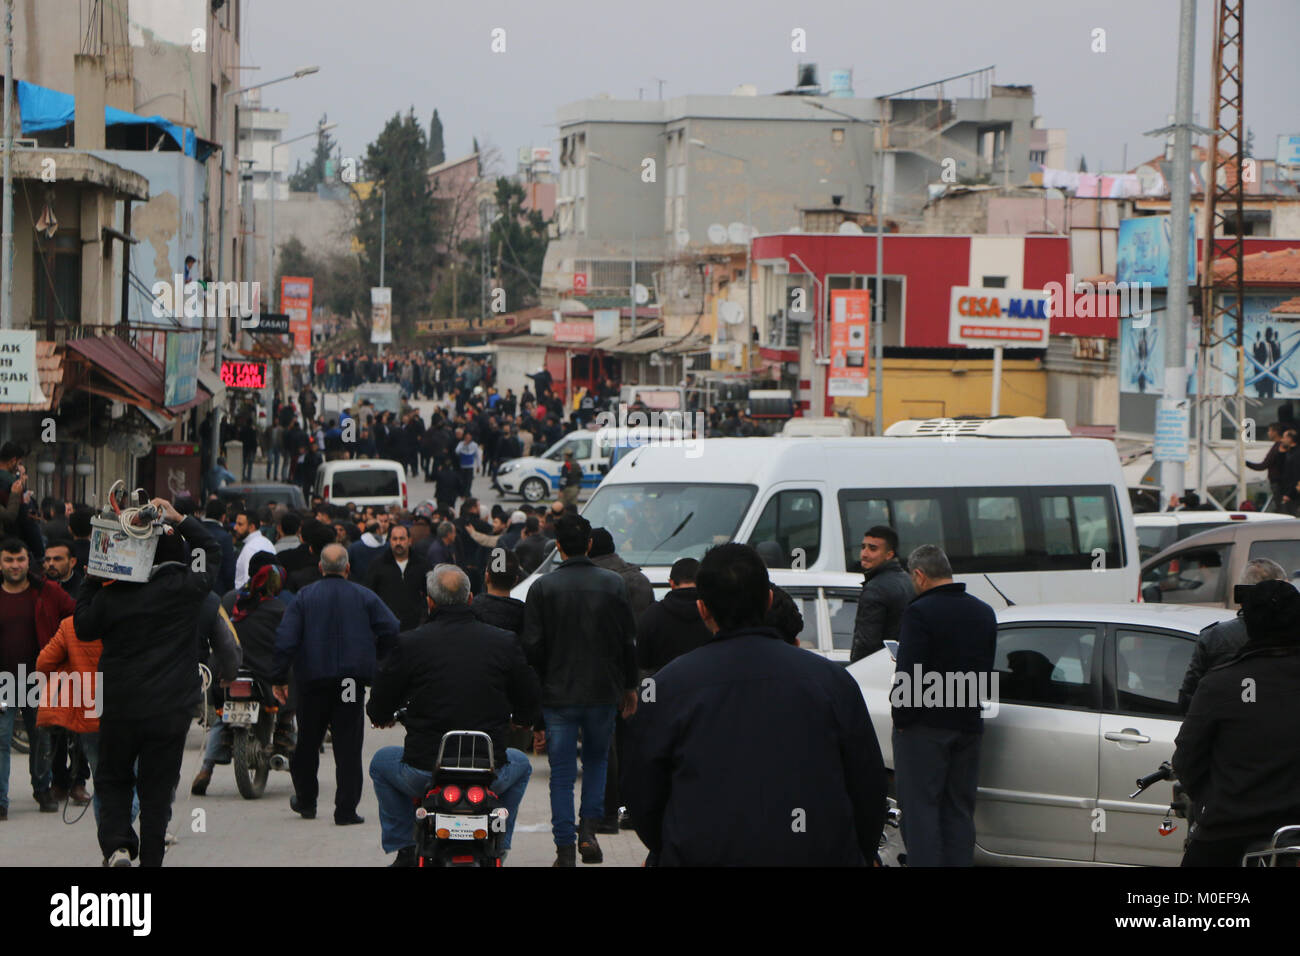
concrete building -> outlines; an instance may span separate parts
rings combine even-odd
[[[251,174],[253,200],[265,200],[270,196],[271,184],[274,180],[277,199],[286,199],[289,193],[288,179],[290,158],[288,149],[271,150],[284,138],[291,116],[286,112],[261,108],[261,90],[254,90],[245,95],[238,113],[239,134],[238,143],[238,155],[241,163],[252,163],[245,166],[245,174]],[[244,180],[244,189],[249,185],[249,180]]]

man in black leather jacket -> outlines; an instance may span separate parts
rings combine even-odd
[[[543,708],[551,773],[552,830],[557,849],[556,866],[576,865],[573,790],[577,772],[577,740],[580,729],[583,737],[583,771],[580,828],[575,838],[585,864],[604,860],[594,830],[603,817],[608,753],[616,709],[626,718],[636,711],[638,678],[635,651],[635,622],[626,585],[618,574],[595,566],[587,555],[591,545],[591,524],[579,515],[566,515],[557,522],[556,540],[562,562],[532,585],[526,599],[522,641],[530,662],[541,676]]]
[[[1240,609],[1236,618],[1210,625],[1201,631],[1179,691],[1179,704],[1181,713],[1186,714],[1201,678],[1212,668],[1231,659],[1241,652],[1248,640],[1244,618]],[[1254,585],[1266,580],[1287,580],[1286,571],[1273,560],[1262,558],[1248,562],[1240,584]]]
[[[864,582],[857,605],[850,662],[855,662],[882,648],[884,640],[897,640],[900,631],[903,611],[916,594],[911,579],[897,557],[898,539],[896,532],[888,526],[878,525],[869,529],[864,535],[859,563],[865,573]]]
[[[1248,639],[1240,655],[1208,672],[1200,681],[1178,735],[1172,766],[1195,806],[1197,823],[1183,859],[1182,866],[1237,866],[1251,843],[1269,838],[1281,826],[1300,824],[1300,655],[1300,594],[1289,582],[1269,580],[1253,586],[1242,607]]]

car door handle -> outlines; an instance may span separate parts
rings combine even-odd
[[[1118,732],[1106,732],[1104,736],[1106,740],[1110,741],[1127,743],[1144,744],[1151,742],[1151,738],[1140,733],[1135,729],[1127,728]]]

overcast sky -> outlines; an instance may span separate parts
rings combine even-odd
[[[436,106],[443,123],[448,159],[469,153],[474,137],[502,148],[510,171],[519,146],[554,144],[556,106],[605,92],[617,99],[656,99],[663,79],[663,96],[728,93],[740,83],[752,83],[765,95],[793,86],[797,61],[817,62],[824,87],[833,68],[852,68],[855,95],[870,97],[995,64],[997,83],[1032,85],[1044,126],[1067,128],[1069,169],[1084,155],[1091,171],[1120,169],[1126,143],[1129,167],[1159,152],[1162,144],[1142,133],[1164,125],[1174,106],[1178,0],[680,0],[481,0],[465,3],[370,0],[337,5],[301,0],[244,0],[244,62],[262,68],[241,73],[245,83],[268,79],[317,63],[321,73],[264,90],[264,106],[293,114],[287,137],[306,131],[326,112],[345,155],[361,155],[389,117],[412,106],[425,128]],[[1271,159],[1281,133],[1300,133],[1300,55],[1300,0],[1249,0],[1246,23],[1246,122],[1255,135],[1255,155]],[[1214,0],[1198,0],[1195,109],[1202,124],[1207,120]],[[791,52],[791,30],[806,30],[807,53]],[[491,31],[505,29],[506,52],[491,52]],[[1105,29],[1105,53],[1092,52],[1093,30]],[[309,140],[291,147],[295,161],[310,156]],[[967,95],[967,81],[959,81],[948,94]]]

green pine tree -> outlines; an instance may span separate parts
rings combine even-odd
[[[430,128],[428,146],[429,153],[428,164],[431,167],[439,165],[446,160],[443,136],[443,126],[436,107],[432,117]]]
[[[309,164],[304,166],[300,163],[295,166],[295,171],[289,179],[289,187],[292,192],[310,192],[326,180],[326,165],[337,145],[328,131],[320,131],[317,136],[313,158]],[[327,125],[327,117],[323,114],[318,125],[322,127]]]

